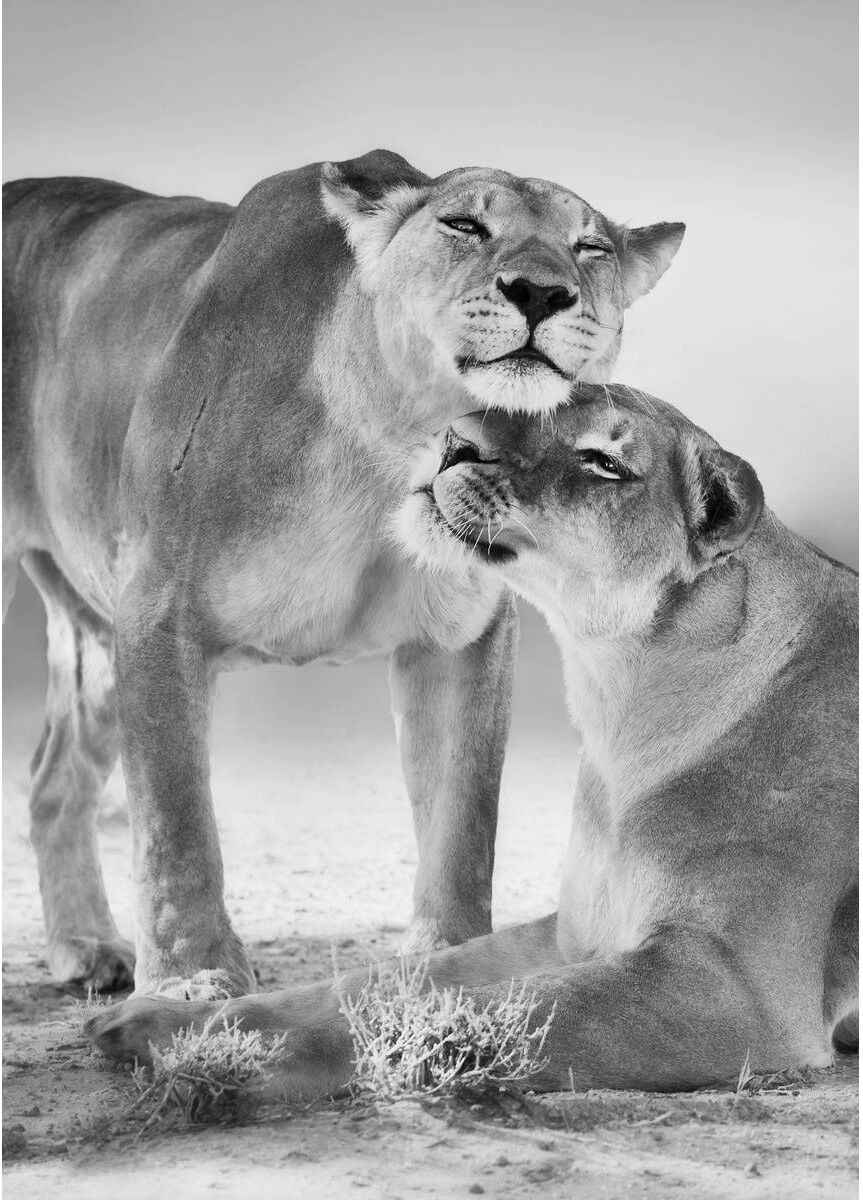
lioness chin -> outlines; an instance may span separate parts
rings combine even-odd
[[[618,352],[625,308],[655,284],[681,243],[681,224],[622,230],[564,187],[474,167],[430,179],[398,156],[381,150],[354,161],[305,167],[259,183],[235,208],[192,198],[162,198],[96,179],[22,180],[4,187],[4,603],[8,603],[19,561],[42,595],[47,610],[50,678],[45,732],[33,761],[31,809],[52,972],[99,989],[129,984],[134,952],[117,932],[103,888],[95,831],[96,800],[121,748],[130,804],[137,911],[136,988],[145,992],[173,979],[238,995],[254,986],[252,968],[227,916],[208,776],[208,726],[217,671],[244,664],[391,655],[393,705],[419,846],[412,941],[419,947],[454,943],[489,929],[497,796],[507,729],[517,617],[503,582],[477,569],[446,577],[417,572],[390,536],[391,514],[405,493],[409,451],[432,431],[479,404],[544,412],[563,400],[573,379],[606,379]]]
[[[537,1087],[678,1089],[732,1080],[747,1057],[756,1072],[830,1063],[831,1034],[845,1045],[857,1038],[857,577],[787,530],[766,508],[755,472],[671,408],[627,389],[578,387],[553,423],[485,412],[456,421],[441,444],[418,460],[412,496],[399,513],[400,537],[423,566],[457,576],[479,569],[506,582],[543,611],[562,651],[570,708],[585,740],[558,914],[430,955],[427,975],[437,986],[463,986],[480,1004],[503,999],[513,978],[527,977],[538,998],[537,1025],[555,1012]],[[336,995],[367,984],[366,970],[330,984],[235,1000],[223,1012],[248,1027],[290,1032],[289,1078],[296,1095],[311,1096],[345,1085],[351,1074],[351,1038]],[[90,1035],[108,1055],[143,1057],[179,1026],[210,1019],[219,1007],[134,999],[90,1023]]]

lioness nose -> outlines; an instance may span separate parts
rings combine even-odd
[[[574,304],[577,296],[562,285],[542,285],[522,277],[517,278],[506,284],[500,276],[497,280],[497,285],[504,297],[514,304],[525,317],[531,330],[543,319]]]
[[[464,462],[471,463],[476,463],[481,461],[477,446],[472,442],[463,437],[451,426],[446,432],[444,438],[444,445],[441,460],[438,470],[440,474],[450,468]]]

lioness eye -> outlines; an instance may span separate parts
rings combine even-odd
[[[582,463],[592,473],[604,478],[620,480],[633,478],[632,474],[621,462],[598,450],[586,449],[579,452]]]
[[[474,235],[484,239],[489,237],[489,232],[483,225],[471,218],[465,217],[456,217],[452,218],[442,218],[441,223],[454,230],[461,233]]]
[[[599,257],[610,253],[610,247],[600,243],[580,242],[575,245],[575,252],[590,257]]]

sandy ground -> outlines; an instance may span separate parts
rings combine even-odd
[[[331,1102],[310,1112],[269,1114],[252,1124],[101,1143],[93,1132],[132,1101],[132,1082],[77,1043],[76,993],[52,985],[45,968],[35,865],[26,833],[26,762],[39,731],[39,711],[30,693],[6,709],[4,736],[4,1185],[7,1197],[72,1198],[196,1196],[337,1198],[364,1194],[369,1197],[542,1196],[841,1197],[857,1195],[857,1059],[846,1059],[811,1083],[736,1101],[728,1092],[671,1097],[610,1093],[555,1098],[540,1119],[512,1104],[493,1112],[406,1102],[379,1108]],[[320,704],[296,720],[289,746],[265,718],[273,679],[255,685],[258,705],[250,716],[241,691],[215,717],[214,789],[225,856],[228,904],[237,928],[251,946],[264,988],[327,976],[332,944],[344,965],[391,951],[407,921],[415,855],[409,814],[386,722],[381,670],[361,674],[357,686],[374,694],[375,716],[358,726],[346,709],[331,714],[337,737],[320,735]],[[505,775],[496,876],[496,923],[527,919],[553,909],[575,765],[565,721],[541,729],[517,720]],[[131,933],[128,838],[120,776],[110,785],[100,821],[106,880],[120,928]]]

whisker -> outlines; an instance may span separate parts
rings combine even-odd
[[[525,523],[521,521],[510,512],[511,519],[523,529],[532,539],[537,549],[539,549],[539,543],[534,534]],[[514,505],[511,507],[518,507]],[[520,508],[519,511],[523,511]]]
[[[606,399],[607,408],[613,416],[617,416],[617,411],[609,387],[605,384],[601,384],[600,386]]]
[[[626,394],[641,403],[649,414],[655,415],[658,410],[652,397],[639,389],[626,384],[618,384],[617,387]]]
[[[504,519],[502,516],[498,516],[499,527],[496,533],[489,538],[489,550],[492,547],[497,536],[503,531],[504,525]],[[490,518],[489,520],[489,534],[490,532]]]

